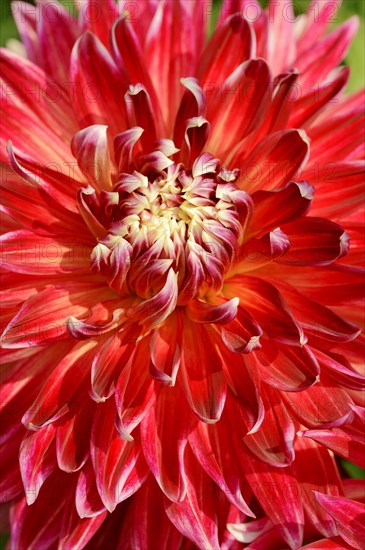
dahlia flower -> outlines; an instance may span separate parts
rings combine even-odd
[[[364,411],[361,395],[365,381],[361,368],[363,196],[363,92],[344,94],[350,69],[341,65],[359,23],[354,17],[331,31],[327,28],[341,0],[313,0],[307,14],[295,19],[291,0],[272,0],[265,11],[256,0],[223,0],[214,31],[210,32],[214,10],[210,0],[75,1],[75,16],[53,0],[39,0],[35,8],[19,0],[11,5],[23,44],[16,51],[2,49],[2,130],[1,141],[3,220],[2,255],[3,282],[1,496],[10,515],[10,550],[118,549],[123,550],[234,549],[363,548],[364,485],[358,480],[342,479],[336,455],[364,467]]]

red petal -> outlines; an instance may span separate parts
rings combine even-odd
[[[182,78],[181,83],[186,89],[181,101],[176,118],[174,133],[174,143],[179,147],[181,147],[183,143],[185,129],[187,120],[204,116],[206,109],[206,99],[205,94],[198,81],[196,78],[189,77],[187,78]]]
[[[298,41],[298,50],[300,52],[312,49],[319,41],[328,27],[330,23],[337,14],[341,6],[342,0],[325,0],[316,5],[312,1],[311,9],[308,9],[305,20],[305,25]]]
[[[73,404],[70,412],[67,417],[62,419],[60,425],[57,429],[56,444],[58,465],[61,470],[68,472],[79,470],[85,463],[89,455],[89,446],[92,417],[94,413],[94,404],[88,400],[83,405]]]
[[[337,315],[329,308],[323,306],[319,303],[309,299],[289,285],[282,286],[282,293],[296,317],[305,331],[310,337],[310,342],[315,346],[321,346],[322,342],[338,342],[342,343],[354,340],[360,334],[360,329],[355,325],[349,322]],[[281,287],[279,282],[279,288]]]
[[[152,327],[162,322],[174,311],[178,297],[177,276],[172,267],[168,272],[165,284],[161,290],[154,296],[126,310],[126,315],[134,321],[138,322],[147,326]]]
[[[141,441],[145,459],[162,490],[171,501],[178,502],[184,498],[186,490],[186,485],[184,461],[184,455],[189,429],[192,422],[190,409],[184,411],[187,407],[186,403],[177,388],[166,388],[160,392],[154,404],[141,422]]]
[[[298,347],[294,346],[275,345],[272,341],[262,340],[262,348],[255,353],[256,359],[255,367],[258,369],[261,379],[271,386],[287,392],[295,392],[300,391],[311,386],[319,380],[320,368],[315,356],[307,346]]]
[[[250,517],[254,517],[253,513],[248,506],[245,499],[249,500],[250,496],[250,491],[245,484],[242,478],[242,474],[236,458],[233,453],[221,452],[222,448],[230,448],[232,444],[231,437],[229,433],[233,418],[225,410],[223,417],[220,422],[214,425],[210,425],[199,422],[196,427],[189,436],[189,441],[191,448],[199,462],[206,472],[225,494],[228,500],[234,504],[237,508]],[[214,484],[211,480],[211,486],[213,489]],[[207,483],[206,491],[209,488]],[[212,498],[210,494],[207,498]]]
[[[311,91],[298,99],[294,104],[292,113],[287,124],[292,127],[296,127],[307,128],[316,118],[324,107],[330,103],[338,101],[334,98],[342,92],[348,81],[350,72],[348,67],[343,67],[334,71],[333,76],[331,73],[331,81],[320,84],[316,83],[314,91]]]
[[[25,492],[28,505],[33,504],[37,498],[40,489],[44,482],[56,468],[55,455],[55,449],[54,440],[56,432],[54,426],[50,425],[37,432],[28,432],[22,442],[19,455],[20,468]]]
[[[106,509],[101,499],[97,489],[94,469],[90,458],[80,472],[76,487],[75,502],[78,514],[80,518],[97,516]]]
[[[147,470],[140,446],[139,441],[124,441],[119,435],[115,426],[115,418],[116,410],[114,401],[110,399],[104,404],[98,404],[93,426],[91,441],[91,455],[95,473],[98,491],[105,507],[111,512],[115,509],[118,503],[129,497],[139,489],[147,475]]]
[[[60,241],[56,242],[54,238],[43,237],[28,230],[19,230],[4,234],[1,238],[1,256],[3,267],[9,271],[31,275],[43,276],[76,272],[80,275],[89,273],[89,256],[91,252],[91,248],[81,242],[68,243]]]
[[[314,491],[319,491],[333,495],[338,495],[341,488],[342,484],[334,456],[323,447],[306,438],[299,437],[296,441],[295,446],[296,456],[291,468],[300,483],[303,506],[311,525],[323,536],[328,538],[337,535],[337,529],[335,523],[330,516],[319,506],[314,495]]]
[[[302,330],[300,326],[296,321],[283,297],[275,287],[262,279],[254,277],[240,275],[226,280],[224,288],[225,297],[229,298],[239,296],[241,305],[253,316],[269,339],[275,342],[293,345],[305,343],[305,338]]]
[[[166,499],[165,502],[165,509],[168,516],[171,521],[180,532],[189,539],[193,541],[198,548],[220,548],[218,536],[218,513],[217,504],[210,494],[207,499],[207,492],[214,490],[214,484],[197,462],[189,448],[189,459],[187,467],[187,493],[184,500],[178,503],[172,503]]]
[[[135,494],[131,500],[124,520],[120,538],[121,545],[130,548],[140,549],[155,548],[159,550],[168,550],[180,548],[183,536],[172,524],[163,510],[163,494],[151,476],[140,490]]]
[[[365,444],[363,430],[359,430],[351,425],[337,428],[335,427],[329,430],[324,429],[310,430],[303,431],[301,435],[308,437],[332,450],[341,456],[363,468],[365,468]]]
[[[207,303],[196,300],[194,300],[187,305],[187,313],[191,320],[198,323],[203,323],[226,324],[233,320],[236,316],[239,303],[239,299],[234,298],[220,305],[211,305]]]
[[[354,548],[360,550],[363,548],[363,544],[365,537],[365,505],[361,503],[341,497],[335,496],[324,495],[317,492],[316,497],[321,506],[334,518],[338,525],[339,533],[344,540]]]
[[[301,73],[301,85],[306,88],[316,83],[323,81],[334,67],[338,66],[345,57],[353,38],[358,30],[358,17],[352,17],[329,34],[322,40],[316,43],[314,47],[309,47],[296,59],[296,63]]]
[[[308,549],[319,550],[323,549],[328,550],[352,550],[353,547],[346,545],[340,537],[336,537],[334,538],[326,539],[322,539],[309,544],[302,547],[304,549]]]
[[[24,435],[24,429],[18,423],[16,432],[11,434],[12,436],[9,440],[0,445],[0,466],[2,474],[0,482],[0,503],[4,503],[15,499],[20,495],[24,495],[24,485],[23,485],[18,462],[19,447]]]
[[[91,183],[98,191],[103,189],[110,190],[112,186],[111,173],[112,168],[109,151],[107,132],[107,126],[99,125],[96,124],[76,133],[71,143],[72,151],[77,160],[79,166],[87,181]]]
[[[121,371],[133,355],[139,333],[139,329],[132,325],[124,331],[111,336],[101,344],[93,359],[91,374],[92,398],[96,401],[103,401],[109,398],[115,390],[116,381]]]
[[[308,183],[303,181],[299,183],[290,183],[284,188],[280,190],[270,191],[258,191],[252,194],[252,198],[254,205],[254,212],[251,223],[248,229],[247,238],[253,236],[259,237],[283,224],[293,221],[306,214],[310,207],[313,196],[314,188]]]
[[[251,452],[261,461],[276,467],[285,467],[292,463],[294,459],[294,445],[295,429],[294,424],[289,415],[284,404],[276,398],[274,391],[262,385],[261,392],[265,406],[265,415],[259,429],[256,433],[247,434],[243,439],[244,443]]]
[[[22,348],[70,339],[70,335],[67,329],[67,318],[71,315],[85,318],[89,311],[90,303],[90,290],[99,296],[95,299],[101,304],[106,297],[110,297],[110,290],[105,287],[99,288],[94,284],[80,283],[74,283],[70,286],[64,283],[62,289],[51,286],[31,296],[25,301],[20,310],[5,329],[2,338],[4,347],[11,348]],[[98,305],[95,309],[96,314],[105,313],[104,305]]]
[[[30,5],[26,2],[20,1],[14,1],[11,5],[12,14],[23,44],[26,49],[28,59],[36,64],[39,56],[39,42],[36,30],[36,25],[38,14],[35,6]]]
[[[116,384],[116,388],[115,399],[118,417],[117,420],[117,428],[120,434],[124,439],[133,440],[132,432],[141,421],[145,415],[149,413],[149,409],[152,405],[155,397],[155,383],[149,372],[150,356],[150,337],[144,337],[137,345],[134,353],[122,370]]]
[[[316,191],[311,210],[312,215],[333,218],[341,218],[344,212],[348,213],[360,207],[364,202],[364,188],[363,183],[364,179],[365,165],[364,160],[355,160],[344,162],[332,162],[310,167],[302,173],[302,177],[306,178],[310,178],[315,181]]]
[[[159,98],[164,120],[169,131],[171,131],[183,90],[180,81],[181,76],[193,74],[193,68],[195,64],[195,36],[193,32],[192,19],[187,12],[186,7],[181,0],[170,2],[159,3],[147,34],[145,52],[147,65],[156,91]],[[179,32],[174,31],[178,28]]]
[[[295,418],[302,424],[309,427],[317,428],[323,426],[323,424],[333,425],[344,423],[351,410],[350,405],[351,399],[345,391],[337,387],[335,383],[326,379],[322,374],[320,382],[305,390],[298,392],[282,393],[283,398]]]
[[[304,517],[299,485],[296,478],[292,473],[289,468],[286,470],[282,468],[278,469],[262,463],[253,459],[247,460],[247,455],[241,452],[237,449],[238,456],[247,481],[265,512],[271,520],[274,525],[280,532],[282,536],[292,550],[299,548],[302,544],[304,521]]]
[[[151,339],[150,348],[151,357],[150,370],[150,375],[164,385],[169,385],[174,386],[181,359],[181,318],[175,312],[170,315],[168,323],[164,324],[155,331]]]
[[[293,22],[296,19],[294,15],[294,7],[291,2],[284,5],[275,1],[271,1],[269,7],[269,37],[268,58],[270,66],[274,75],[278,74],[292,67],[296,62],[296,45],[295,32]],[[280,47],[276,46],[280,43]]]
[[[75,44],[71,58],[70,76],[73,86],[71,93],[71,99],[80,124],[84,128],[93,124],[109,124],[112,136],[127,129],[126,115],[122,99],[127,88],[127,84],[107,50],[97,38],[91,32],[86,32]]]
[[[211,136],[205,148],[223,159],[237,146],[238,142],[252,132],[259,124],[263,118],[270,94],[268,83],[270,79],[269,68],[265,61],[259,59],[245,62],[238,67],[214,93],[208,102],[207,117],[212,126]],[[226,139],[222,141],[220,136],[224,134]],[[239,112],[237,109],[238,101],[240,106]],[[230,131],[226,132],[228,126]]]
[[[241,174],[238,185],[246,191],[251,193],[257,190],[268,190],[279,189],[294,177],[305,164],[309,156],[309,140],[304,131],[290,129],[276,132],[262,139],[256,147],[247,155],[247,146],[243,144],[242,149],[238,150],[231,162],[236,163],[241,167]]]
[[[365,390],[365,377],[354,369],[349,362],[344,356],[328,352],[325,354],[316,349],[316,356],[323,372],[335,382],[344,387],[356,390]]]
[[[148,153],[152,150],[157,137],[155,123],[155,118],[150,96],[144,85],[139,84],[131,85],[125,95],[125,100],[128,122],[130,127],[142,127],[144,131],[141,137],[141,143],[144,148],[144,152]]]
[[[220,86],[241,63],[255,57],[255,40],[253,30],[250,24],[240,15],[236,14],[231,16],[227,19],[219,26],[206,46],[198,65],[198,78],[205,86],[208,91],[213,82],[215,86]]]
[[[58,549],[61,550],[67,550],[82,549],[99,529],[107,517],[107,510],[93,517],[81,519],[78,514],[73,502],[71,502],[64,512],[59,538]]]
[[[53,422],[68,412],[72,406],[73,400],[76,393],[79,389],[84,387],[85,380],[89,372],[89,364],[95,346],[95,342],[82,343],[75,345],[56,365],[52,373],[45,382],[42,388],[33,404],[24,415],[22,421],[29,429],[39,429]]]
[[[204,326],[192,322],[186,316],[183,327],[181,358],[181,365],[179,373],[179,380],[188,401],[194,412],[205,422],[215,422],[220,418],[224,405],[226,394],[226,384],[224,375],[222,369],[222,361],[214,349],[212,343],[208,330]],[[199,342],[199,347],[195,346],[196,342]]]
[[[112,34],[111,38],[113,54],[117,61],[119,66],[125,67],[126,72],[132,84],[141,83],[145,86],[151,98],[155,115],[155,121],[159,129],[159,134],[166,134],[163,125],[159,102],[148,71],[144,60],[144,56],[140,40],[144,38],[137,34],[134,30],[128,16],[120,18],[112,28]]]
[[[51,476],[42,488],[42,492],[41,496],[32,506],[28,506],[24,498],[15,502],[12,507],[10,512],[11,540],[13,547],[18,549],[25,548],[28,550],[38,550],[41,548],[57,548],[57,542],[59,537],[60,527],[65,505],[65,489],[69,488],[69,484],[65,478]],[[55,491],[56,490],[57,498],[55,498]]]
[[[5,82],[5,95],[2,102],[2,132],[0,138],[2,146],[2,161],[7,163],[6,146],[11,139],[16,147],[21,147],[25,154],[44,167],[46,158],[47,162],[57,166],[60,171],[64,170],[65,165],[69,168],[74,164],[68,145],[77,126],[67,95],[64,90],[54,82],[49,83],[47,75],[37,66],[7,49],[3,48],[0,54],[2,78]]]

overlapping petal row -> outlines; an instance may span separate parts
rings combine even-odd
[[[0,142],[4,233],[2,238],[3,306],[2,427],[0,454],[2,501],[10,501],[11,548],[16,549],[231,549],[361,548],[364,493],[361,482],[341,479],[334,453],[364,467],[362,350],[363,290],[363,92],[345,96],[348,68],[341,65],[358,25],[355,17],[328,33],[332,10],[340,7],[340,0],[314,2],[307,14],[296,20],[290,2],[272,1],[265,12],[255,0],[223,0],[214,32],[209,36],[214,5],[194,0],[141,0],[137,3],[84,0],[75,17],[53,1],[39,0],[36,7],[14,1],[13,10],[24,47],[21,53],[1,51],[3,130]]]

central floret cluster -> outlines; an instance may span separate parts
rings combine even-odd
[[[121,173],[110,191],[103,191],[98,195],[87,189],[80,192],[103,230],[92,253],[91,264],[93,270],[106,276],[110,286],[120,294],[133,292],[142,298],[149,298],[159,292],[165,283],[171,268],[177,277],[178,297],[177,305],[184,305],[195,297],[221,291],[224,276],[236,256],[251,206],[251,198],[235,185],[240,171],[223,169],[220,161],[207,152],[197,158],[191,169],[186,169],[183,164],[175,162],[159,150],[141,159],[133,173]],[[176,151],[172,144],[169,148],[172,156]]]

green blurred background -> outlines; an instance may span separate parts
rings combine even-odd
[[[359,16],[360,20],[360,30],[350,49],[346,62],[351,68],[351,75],[348,87],[348,92],[355,91],[364,86],[365,82],[365,0],[343,0],[343,4],[339,12],[336,17],[337,21],[333,26],[337,25],[355,14]],[[18,38],[18,34],[10,10],[10,0],[0,0],[0,46],[6,45],[7,41],[12,38]],[[364,478],[364,471],[357,467],[341,459],[341,464],[344,471],[350,477]],[[306,9],[310,0],[294,0],[296,14],[303,13]],[[4,544],[7,538],[6,536],[0,534],[0,550],[4,549]],[[70,0],[63,0],[64,4],[70,5]],[[259,0],[265,6],[268,0]],[[216,5],[220,4],[221,0],[214,0]]]
[[[343,4],[339,12],[336,16],[337,21],[336,25],[355,14],[359,16],[360,20],[360,31],[353,43],[347,58],[346,62],[352,69],[350,80],[348,87],[348,91],[354,91],[365,85],[365,0],[343,0]],[[0,22],[0,43],[3,47],[10,38],[17,38],[17,33],[15,25],[11,15],[10,6],[10,0],[0,0],[1,19]],[[297,14],[305,12],[310,0],[293,0],[295,8]],[[63,0],[63,3],[70,5],[70,0]],[[267,4],[267,0],[260,0],[263,5]],[[214,0],[215,4],[219,4],[222,0]]]

